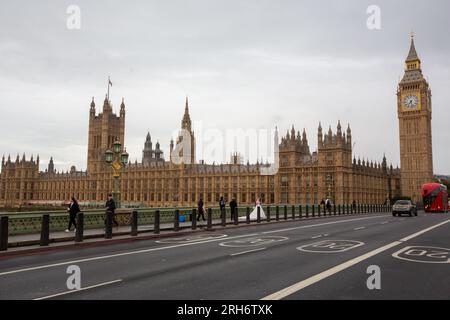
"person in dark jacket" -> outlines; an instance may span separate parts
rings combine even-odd
[[[108,199],[105,206],[106,206],[106,212],[112,212],[112,218],[114,225],[118,228],[119,226],[118,221],[117,223],[115,215],[116,204],[112,196],[112,194],[108,194]],[[106,224],[106,218],[105,220],[105,226]]]
[[[203,219],[204,222],[206,220],[204,214],[204,206],[203,208],[204,204],[202,199],[201,197],[198,203],[198,208],[197,221],[200,221],[200,215]]]
[[[231,211],[231,219],[232,221],[238,217],[236,217],[237,215],[237,202],[234,197],[230,202],[229,204]]]
[[[221,218],[225,212],[226,201],[225,201],[223,196],[221,196],[219,201],[220,213]]]
[[[64,231],[69,232],[71,231],[72,223],[74,226],[76,231],[77,224],[76,223],[76,216],[78,212],[80,212],[79,204],[78,204],[77,200],[73,197],[72,196],[71,201],[68,209],[69,213],[69,221],[68,228]]]

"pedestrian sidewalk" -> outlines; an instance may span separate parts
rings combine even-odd
[[[186,236],[207,231],[213,231],[246,227],[256,227],[262,225],[266,225],[284,223],[289,223],[295,221],[304,221],[342,217],[347,216],[364,215],[375,214],[373,213],[361,213],[359,214],[346,215],[338,216],[313,216],[292,220],[289,216],[286,221],[282,215],[278,221],[273,217],[270,222],[263,220],[259,223],[253,220],[248,224],[240,219],[238,225],[235,225],[233,221],[227,219],[226,226],[222,226],[221,219],[216,219],[212,220],[212,230],[207,229],[207,221],[197,221],[197,228],[192,231],[192,221],[179,222],[179,230],[175,232],[173,223],[163,223],[160,227],[160,233],[155,234],[153,225],[145,225],[139,226],[137,236],[131,236],[131,226],[124,226],[117,228],[113,228],[113,235],[112,239],[106,239],[104,229],[89,229],[84,231],[83,242],[75,242],[75,232],[54,232],[50,233],[50,244],[47,246],[40,246],[40,234],[34,234],[10,236],[8,240],[8,251],[0,251],[0,260],[8,257],[20,255],[34,254],[51,251],[74,249],[84,247],[114,244],[140,240],[158,239],[168,237],[179,237]]]
[[[34,244],[39,244],[40,238],[39,232],[34,234],[26,234],[9,236],[8,243],[10,248],[33,245]],[[68,241],[75,241],[75,231],[73,230],[69,232],[62,231],[54,232],[50,232],[50,242],[53,243]],[[84,229],[84,239],[89,240],[87,239],[104,238],[105,236],[105,232],[103,228],[98,228],[94,229]],[[130,235],[131,231],[131,226],[127,226],[113,227],[113,237]],[[141,234],[150,233],[154,231],[154,224],[149,225],[142,225],[138,227],[138,233]],[[174,223],[162,223],[160,226],[161,233],[168,231],[174,232]],[[180,230],[191,228],[192,224],[191,220],[184,222],[180,222],[179,225]],[[197,228],[201,228],[206,227],[206,221],[197,221]],[[216,219],[212,221],[213,225],[217,225],[221,223],[221,219]],[[227,223],[231,223],[229,220]]]

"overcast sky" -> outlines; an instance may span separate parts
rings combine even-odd
[[[311,151],[317,148],[317,128],[320,120],[326,132],[330,124],[334,132],[339,118],[345,128],[350,123],[353,135],[355,156],[381,162],[383,152],[394,166],[399,165],[399,146],[396,89],[409,48],[409,33],[414,30],[416,47],[433,93],[433,152],[435,173],[450,174],[450,66],[449,21],[450,3],[446,0],[429,2],[421,1],[335,1],[266,0],[114,1],[19,1],[1,0],[0,8],[0,153],[9,154],[15,159],[16,153],[41,154],[42,169],[52,155],[58,170],[66,170],[74,163],[80,170],[86,167],[89,104],[93,95],[100,110],[105,95],[108,75],[112,79],[111,100],[117,113],[122,96],[126,104],[126,146],[132,160],[139,159],[148,130],[155,144],[158,139],[167,157],[171,135],[179,128],[184,109],[184,96],[189,95],[191,117],[199,133],[199,146],[209,133],[237,129],[272,129],[277,125],[283,135],[294,124],[297,130],[306,129]],[[368,30],[366,23],[368,6],[375,4],[381,8],[381,30]],[[73,30],[67,29],[68,5],[78,5],[81,11],[81,29]],[[229,161],[228,149],[223,156],[198,150],[197,159],[220,162]],[[251,148],[250,153],[242,152],[254,163],[257,157],[271,158],[263,152],[258,155]]]

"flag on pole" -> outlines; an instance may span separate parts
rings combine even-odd
[[[112,83],[109,77],[108,82],[109,80],[109,85],[112,86]]]

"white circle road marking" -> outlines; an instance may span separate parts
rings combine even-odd
[[[194,236],[182,237],[172,238],[155,241],[157,243],[188,243],[212,239],[215,239],[224,238],[228,236],[224,234],[215,234],[213,235],[198,235]]]
[[[278,236],[255,236],[257,237],[252,237],[236,240],[231,241],[223,242],[219,244],[220,246],[229,247],[250,247],[261,246],[266,245],[272,243],[288,240],[290,238]]]
[[[437,264],[441,264],[450,263],[450,249],[448,248],[437,247],[421,246],[408,246],[392,254],[393,257],[402,260],[413,262],[422,263]]]
[[[313,243],[301,246],[296,248],[297,250],[306,252],[317,253],[333,253],[344,252],[358,247],[364,245],[364,242],[352,240],[324,240],[322,241]]]

